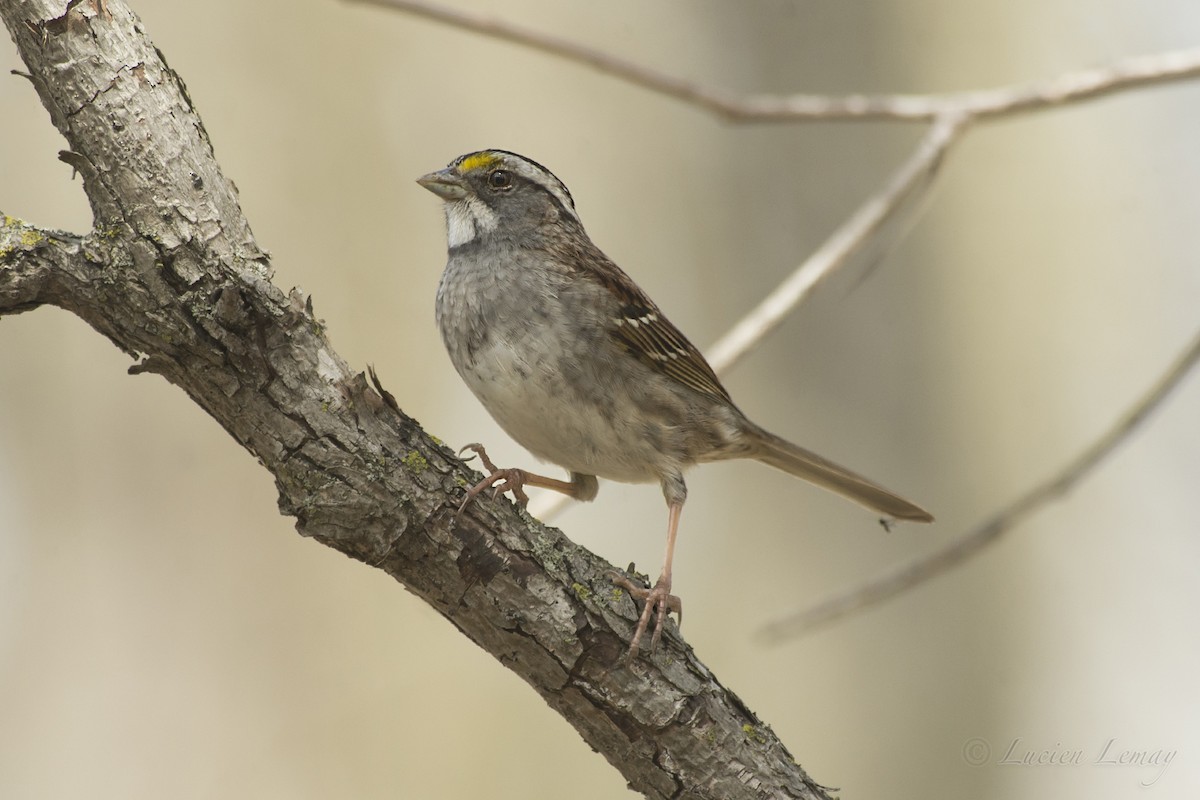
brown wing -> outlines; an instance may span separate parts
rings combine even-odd
[[[595,249],[590,260],[596,267],[594,275],[618,300],[619,312],[610,333],[627,351],[649,366],[702,394],[732,403],[731,398],[708,363],[694,345],[665,317],[656,304],[618,267]]]

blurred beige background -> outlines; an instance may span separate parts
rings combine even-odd
[[[1151,422],[1081,487],[975,561],[885,606],[781,647],[762,647],[752,633],[766,621],[946,542],[1070,460],[1128,406],[1194,333],[1200,313],[1200,84],[1149,90],[981,127],[951,156],[924,218],[868,282],[825,292],[726,378],[741,406],[761,423],[910,495],[936,512],[939,524],[883,533],[869,513],[752,463],[713,465],[692,473],[675,571],[689,640],[718,675],[770,724],[814,777],[850,798],[1185,797],[1200,789],[1197,488],[1200,484],[1200,380],[1193,378]],[[272,479],[180,392],[155,376],[127,377],[128,358],[67,313],[48,309],[0,321],[0,798],[627,798],[622,779],[529,690],[388,577],[297,536],[276,509]],[[711,342],[813,249],[906,155],[921,129],[882,123],[733,126],[583,68],[398,14],[344,3],[134,0],[151,36],[186,82],[281,285],[309,291],[337,349],[358,369],[372,362],[406,410],[447,442],[486,441],[499,462],[528,463],[459,384],[434,330],[431,301],[445,254],[440,204],[412,180],[466,151],[495,145],[534,156],[568,183],[592,235],[701,346]],[[925,92],[991,87],[1200,41],[1200,7],[1192,0],[960,2],[561,2],[463,3],[684,76],[740,91]],[[62,147],[6,40],[0,43],[0,209],[42,225],[85,231],[90,219],[81,186],[54,156]],[[571,537],[615,562],[657,571],[666,514],[658,488],[605,484],[596,503],[571,509],[557,521]],[[1018,750],[1083,750],[1083,765],[1056,768],[994,764],[1016,739]],[[1117,749],[1177,750],[1169,768],[1094,765],[1109,738]],[[966,763],[979,738],[992,749],[985,767]]]

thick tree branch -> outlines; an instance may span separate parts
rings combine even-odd
[[[50,302],[51,287],[56,278],[64,273],[80,257],[79,239],[60,233],[53,236],[17,219],[4,215],[0,219],[0,281],[0,316],[28,311]]]
[[[0,315],[51,304],[67,308],[139,360],[130,371],[157,373],[182,389],[275,476],[281,512],[296,517],[299,532],[389,573],[526,681],[624,775],[634,789],[654,798],[824,797],[774,735],[670,632],[658,654],[625,667],[619,661],[634,620],[633,604],[604,577],[610,565],[505,503],[481,501],[456,521],[454,510],[471,473],[411,419],[394,411],[333,350],[307,299],[272,285],[269,260],[256,243],[231,182],[222,174],[184,86],[143,33],[142,24],[120,0],[32,0],[0,0],[0,11],[44,105],[72,150],[63,157],[80,173],[95,216],[95,229],[79,238],[41,231],[8,216],[0,224]]]

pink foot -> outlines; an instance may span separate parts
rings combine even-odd
[[[523,489],[528,477],[528,472],[517,468],[500,469],[492,462],[481,444],[471,443],[460,449],[459,456],[469,449],[478,455],[484,467],[490,474],[468,490],[458,510],[460,514],[474,498],[489,488],[493,489],[493,498],[507,492],[512,492],[515,500],[523,508],[527,506],[529,499]]]
[[[641,640],[648,627],[651,616],[657,610],[654,628],[651,640],[651,653],[655,650],[658,644],[666,618],[673,612],[682,620],[682,606],[680,598],[670,593],[671,583],[669,576],[662,575],[651,589],[647,589],[634,583],[620,573],[611,570],[609,575],[615,583],[630,593],[634,598],[643,602],[643,609],[633,635],[626,657],[626,662],[632,662],[638,655]]]

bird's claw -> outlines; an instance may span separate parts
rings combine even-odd
[[[527,505],[530,499],[523,489],[527,476],[526,471],[516,468],[500,469],[489,458],[484,447],[478,443],[469,443],[458,451],[459,456],[469,450],[476,454],[484,467],[488,472],[487,476],[468,490],[457,512],[461,514],[474,498],[489,488],[493,489],[492,496],[495,498],[506,492],[512,492],[515,500],[524,509]]]
[[[651,616],[657,610],[651,641],[651,653],[656,650],[666,619],[671,613],[675,613],[681,624],[682,616],[682,605],[680,597],[670,594],[671,582],[667,576],[661,576],[652,588],[646,588],[635,583],[621,573],[614,570],[609,572],[611,580],[631,594],[635,599],[643,602],[643,607],[626,656],[627,663],[635,660],[639,652],[641,639],[649,626]]]

